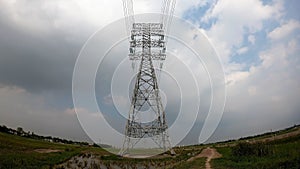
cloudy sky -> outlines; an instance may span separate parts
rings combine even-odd
[[[226,83],[226,103],[223,116],[217,129],[210,139],[212,141],[236,138],[288,127],[300,123],[299,103],[300,95],[299,60],[300,46],[300,17],[299,13],[300,3],[296,0],[214,0],[210,1],[202,0],[178,0],[175,9],[175,15],[195,25],[205,34],[218,53],[225,73]],[[49,135],[78,140],[89,140],[76,118],[72,98],[72,75],[76,60],[82,47],[92,34],[106,25],[123,17],[122,0],[53,0],[49,1],[33,0],[0,0],[0,123],[14,128],[20,126],[27,130],[44,135]],[[136,14],[160,11],[161,1],[157,0],[134,0],[134,9]],[[195,125],[182,144],[197,143],[204,116],[199,115]],[[103,94],[98,96],[103,102],[104,107],[111,103],[108,90]],[[80,112],[89,116],[97,116],[97,114],[81,108]]]

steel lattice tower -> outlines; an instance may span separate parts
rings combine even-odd
[[[131,105],[125,129],[125,137],[122,149],[119,153],[121,156],[127,153],[143,138],[150,138],[164,151],[170,150],[171,154],[176,154],[171,148],[171,145],[167,129],[168,127],[166,120],[166,114],[162,102],[159,90],[157,76],[154,65],[155,62],[162,64],[166,57],[166,40],[165,36],[168,32],[171,21],[173,16],[176,0],[163,0],[160,22],[156,23],[136,23],[134,17],[133,4],[133,0],[123,0],[123,5],[127,35],[130,36],[129,58],[134,62],[139,61],[139,66],[136,78],[133,92],[131,100]],[[144,113],[150,113],[155,117],[149,122],[145,122],[138,116]]]
[[[131,101],[131,106],[125,130],[125,138],[123,147],[120,153],[122,155],[129,151],[129,149],[133,148],[138,141],[143,138],[150,137],[161,148],[165,151],[171,149],[171,146],[167,130],[168,128],[166,121],[166,115],[162,103],[155,69],[153,65],[154,61],[163,61],[166,57],[166,51],[163,27],[163,23],[134,23],[131,31],[130,48],[130,52],[129,56],[130,60],[140,61],[138,72],[136,78],[135,84]],[[153,113],[155,116],[155,120],[145,123],[141,122],[137,115],[140,113],[145,113],[141,111],[144,109],[151,110],[146,113]],[[140,139],[137,141],[132,141],[135,139]]]

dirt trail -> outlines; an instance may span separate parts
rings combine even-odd
[[[216,149],[208,147],[206,149],[202,150],[202,152],[196,156],[189,159],[186,161],[191,161],[197,158],[206,157],[207,157],[205,165],[206,169],[212,169],[211,165],[210,164],[211,159],[218,158],[220,158],[222,155],[216,151]]]
[[[58,152],[62,152],[62,150],[48,149],[36,149],[33,151],[40,153],[49,153]]]

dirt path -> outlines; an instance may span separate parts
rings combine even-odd
[[[40,153],[49,153],[58,152],[62,152],[62,150],[48,149],[36,149],[33,151]]]
[[[222,155],[216,151],[216,149],[208,147],[206,149],[202,150],[202,152],[196,156],[189,159],[186,161],[191,161],[197,158],[206,157],[207,157],[205,165],[206,169],[212,169],[210,163],[211,159],[218,158],[220,158]]]

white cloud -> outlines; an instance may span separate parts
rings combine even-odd
[[[298,76],[300,70],[299,66],[300,60],[298,56],[300,51],[299,42],[299,37],[297,31],[299,28],[299,21],[291,20],[287,20],[283,17],[283,1],[273,1],[268,5],[263,4],[260,0],[238,1],[224,1],[220,0],[216,4],[206,15],[202,21],[209,21],[215,19],[211,28],[207,29],[207,34],[211,39],[225,65],[227,90],[227,101],[223,121],[226,125],[221,127],[220,131],[224,132],[229,129],[238,135],[248,135],[263,132],[269,129],[280,128],[299,123],[299,110],[300,108],[298,103],[300,92],[300,82]],[[255,63],[244,63],[238,64],[231,61],[231,57],[233,53],[242,53],[247,51],[246,48],[254,47],[261,62]],[[255,33],[262,32],[267,32],[273,26],[265,23],[276,22],[281,25],[268,33],[263,47],[257,50],[256,43],[259,39],[264,39],[263,35]],[[251,46],[245,46],[245,40],[251,43]],[[249,54],[247,57],[257,57]],[[245,71],[245,66],[251,68]],[[236,121],[235,125],[231,121]],[[243,125],[243,129],[239,128]],[[239,49],[236,51],[232,50]]]
[[[249,135],[264,132],[269,129],[283,128],[295,124],[299,123],[299,108],[298,100],[300,93],[300,84],[298,76],[299,68],[296,67],[300,62],[298,58],[298,54],[300,50],[298,43],[299,41],[295,39],[289,39],[287,40],[273,43],[260,54],[261,64],[256,66],[251,67],[250,71],[246,73],[236,72],[229,75],[231,81],[230,85],[227,85],[227,98],[226,111],[227,113],[223,120],[226,121],[241,121],[234,124],[232,124],[227,127],[232,126],[232,131],[236,127],[241,125],[244,126],[243,130],[232,132],[240,135]]]
[[[117,95],[112,97],[112,95],[110,94],[106,96],[104,96],[103,101],[104,99],[104,104],[111,105],[120,105],[124,106],[130,104],[127,102],[129,102],[127,97],[123,96],[120,95],[120,96]]]
[[[248,92],[250,96],[253,96],[257,94],[257,90],[255,86],[251,86],[248,88]]]
[[[239,54],[240,55],[245,53],[248,52],[249,48],[245,46],[246,47],[241,47],[241,48],[237,50],[237,54]]]
[[[103,116],[101,112],[91,112],[88,110],[84,108],[68,108],[63,112],[68,115],[73,115],[80,114],[82,116],[87,116],[92,117],[103,118]]]
[[[56,30],[63,31],[64,33],[68,33],[74,36],[77,35],[77,36],[83,33],[91,34],[99,28],[123,16],[123,12],[122,5],[121,1],[117,1],[103,0],[100,1],[96,0],[87,1],[73,0],[72,1],[66,0],[54,0],[50,1],[1,1],[0,3],[1,9],[7,18],[11,23],[17,25],[21,29],[26,31],[29,33],[31,32],[36,34],[41,32],[46,33]]]
[[[242,80],[246,79],[249,75],[250,73],[247,71],[236,71],[238,72],[234,72],[226,76],[226,84],[228,85],[232,85]]]
[[[0,1],[1,12],[4,14],[11,23],[17,25],[21,29],[35,34],[42,33],[44,34],[56,30],[64,31],[64,33],[68,33],[74,36],[84,33],[88,36],[98,29],[120,18],[124,17],[123,8],[123,4],[121,0],[91,0],[87,1],[77,0],[53,0],[49,1]],[[134,0],[133,2],[134,14],[149,13],[160,13],[163,1],[159,0],[155,0],[151,1],[147,0]],[[175,11],[174,11],[177,16],[181,16],[185,10],[195,6],[204,5],[208,1],[203,1],[193,0],[189,1],[179,0],[176,5]]]
[[[300,25],[299,21],[293,20],[289,20],[287,23],[283,24],[280,26],[276,28],[272,31],[268,33],[268,37],[272,40],[280,40],[286,37],[287,37],[296,30],[300,30]]]
[[[256,38],[254,34],[265,29],[264,22],[272,20],[279,21],[282,14],[283,6],[282,1],[274,1],[270,4],[265,4],[259,0],[250,0],[246,1],[234,0],[229,1],[223,0],[218,0],[208,11],[202,19],[202,22],[210,22],[211,20],[215,20],[210,28],[206,30],[206,33],[216,49],[224,65],[227,85],[232,87],[248,79],[252,74],[257,72],[257,67],[251,67],[249,71],[244,68],[251,66],[244,63],[235,63],[230,60],[234,53],[241,54],[248,53],[249,47],[244,44],[245,40],[255,46]],[[255,56],[246,56],[250,58]],[[249,90],[245,87],[245,91]],[[250,94],[253,94],[252,89]]]
[[[246,40],[255,46],[256,40],[255,33],[264,30],[264,21],[281,20],[280,16],[282,11],[282,1],[273,1],[272,5],[267,5],[258,0],[241,1],[237,0],[219,0],[212,6],[202,21],[216,20],[206,32],[216,47],[225,64],[228,88],[228,101],[227,108],[231,122],[236,119],[237,125],[236,129],[241,130],[241,125],[245,128],[263,127],[269,124],[276,125],[282,123],[290,118],[296,121],[294,110],[299,110],[298,102],[300,93],[298,74],[300,69],[298,56],[299,50],[299,36],[292,39],[287,39],[299,26],[298,21],[291,20],[270,32],[268,36],[273,41],[270,47],[259,53],[262,65],[252,66],[250,71],[245,71],[245,64],[230,63],[230,57],[232,53],[246,53],[249,47],[242,44]],[[100,0],[83,1],[77,0],[72,1],[66,0],[53,0],[51,1],[18,1],[0,1],[1,11],[11,24],[15,24],[17,29],[34,33],[44,33],[56,31],[65,34],[75,36],[89,35],[98,28],[123,16],[122,1]],[[75,117],[75,110],[70,108],[59,110],[50,107],[43,100],[45,96],[37,96],[32,94],[20,87],[0,86],[0,121],[13,127],[19,125],[40,132],[58,135],[78,136],[78,131],[82,131]],[[157,12],[161,9],[159,0],[151,1],[143,0],[135,4],[136,13],[149,12]],[[180,15],[187,9],[202,5],[209,2],[196,0],[188,1],[180,0],[177,4],[176,14]],[[80,107],[77,111],[89,120],[93,121],[95,116],[99,117],[100,113],[96,112],[91,112]],[[111,98],[105,98],[106,103],[112,103]],[[93,130],[96,125],[96,121],[90,125]],[[269,120],[268,124],[257,124]],[[120,102],[129,100],[120,98]],[[280,43],[278,39],[286,39]],[[187,76],[182,71],[181,76]],[[203,79],[199,79],[200,80],[203,85]],[[232,49],[239,49],[237,52]]]
[[[271,5],[267,5],[263,4],[260,0],[250,0],[246,1],[234,0],[229,1],[225,0],[219,0],[206,14],[202,19],[203,22],[207,22],[212,19],[216,19],[216,22],[207,31],[208,36],[209,36],[216,48],[224,63],[228,63],[233,47],[240,47],[242,44],[246,33],[254,33],[263,29],[263,21],[270,19],[274,19],[274,15],[279,15],[281,8],[279,2],[275,4]]]
[[[196,0],[187,0],[189,1],[183,0],[177,0],[176,5],[175,11],[175,15],[180,16],[187,10],[192,8],[196,8],[201,7],[208,4],[213,4],[215,0],[200,0],[202,1]]]
[[[255,44],[256,40],[255,36],[254,35],[250,35],[248,36],[248,40],[253,46]]]
[[[78,123],[76,116],[75,117],[72,109],[60,110],[54,107],[50,107],[45,101],[45,93],[43,96],[39,95],[35,95],[30,93],[21,87],[5,85],[0,85],[0,125],[6,125],[13,128],[22,127],[27,131],[29,130],[42,135],[47,135],[58,136],[64,138],[79,140],[83,140],[87,141],[88,139]]]
[[[286,41],[282,41],[278,43],[273,44],[271,48],[260,53],[260,58],[262,62],[261,66],[265,68],[276,65],[281,66],[287,66],[292,63],[290,62],[291,56],[293,60],[297,51],[299,50],[299,41],[296,39],[290,39]]]

